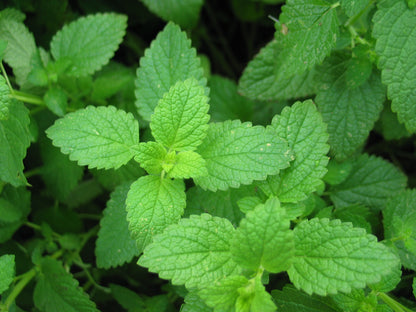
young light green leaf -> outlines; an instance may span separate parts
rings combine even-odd
[[[100,228],[97,239],[95,253],[96,257],[97,267],[107,269],[111,267],[115,267],[131,261],[133,257],[139,255],[139,251],[136,246],[136,242],[130,236],[128,227],[126,206],[125,202],[130,188],[130,183],[124,183],[116,188],[111,194],[111,196],[103,213],[103,217],[100,222]],[[117,236],[113,234],[117,232]]]
[[[52,112],[58,116],[62,117],[64,116],[66,112],[67,104],[68,99],[66,94],[65,91],[60,88],[56,87],[50,87],[44,96],[44,101],[46,105]]]
[[[202,0],[187,0],[183,1],[177,0],[141,0],[148,8],[152,12],[160,17],[166,21],[172,21],[178,24],[182,27],[187,28],[193,28],[196,24],[198,20],[200,11],[204,1]]]
[[[298,224],[294,230],[296,252],[292,266],[288,271],[289,277],[294,285],[309,294],[315,293],[319,295],[335,294],[340,291],[348,293],[354,288],[364,288],[366,284],[379,282],[382,276],[390,273],[399,263],[399,258],[384,245],[378,242],[376,237],[359,228],[353,228],[351,223],[343,223],[339,220],[320,219],[316,218]]]
[[[385,87],[381,83],[379,75],[375,72],[371,75],[369,79],[360,86],[352,89],[347,86],[346,75],[347,64],[348,60],[342,55],[337,55],[332,56],[327,62],[325,71],[328,78],[323,81],[325,87],[318,91],[315,101],[322,115],[324,121],[328,126],[329,142],[331,149],[331,153],[337,160],[344,160],[350,157],[359,147],[363,145],[380,114],[385,100]]]
[[[204,77],[199,58],[197,58],[195,49],[191,48],[191,43],[184,32],[182,32],[178,26],[172,23],[168,23],[164,29],[151,44],[150,48],[145,51],[145,56],[140,59],[140,66],[137,71],[136,88],[135,92],[136,96],[136,105],[139,113],[145,120],[150,121],[153,112],[158,102],[169,89],[178,81],[183,81],[191,77],[197,79],[200,85],[206,87],[206,80]],[[207,87],[205,93],[207,96],[209,91]]]
[[[192,187],[187,192],[187,203],[184,216],[188,216],[194,214],[208,213],[214,216],[222,217],[228,219],[233,225],[237,227],[241,219],[244,215],[239,208],[236,202],[243,197],[256,195],[256,190],[255,186],[243,186],[237,189],[229,189],[225,191],[221,191],[213,192],[204,190],[199,187]]]
[[[293,312],[336,312],[339,311],[330,304],[329,300],[324,297],[314,296],[309,295],[297,289],[292,286],[286,286],[281,290],[272,290],[271,293],[273,298],[277,305],[278,311]]]
[[[142,251],[152,240],[154,235],[162,232],[168,225],[177,223],[183,213],[186,204],[185,187],[182,180],[177,180],[163,179],[159,176],[148,175],[140,178],[135,182],[131,186],[126,199],[127,218],[131,235],[136,241],[139,250]]]
[[[85,16],[65,26],[52,38],[51,45],[51,53],[56,60],[63,60],[71,62],[66,72],[67,74],[78,77],[92,74],[96,71],[102,68],[103,65],[107,64],[114,54],[122,40],[126,30],[127,24],[127,16],[113,13],[100,13],[98,14]]]
[[[203,214],[199,216],[193,216],[181,219],[178,224],[172,225],[166,229],[163,233],[154,237],[153,243],[146,248],[143,255],[139,260],[138,264],[142,266],[148,267],[150,271],[158,273],[161,278],[167,279],[171,279],[174,285],[184,284],[188,288],[196,287],[201,289],[206,287],[218,280],[234,274],[239,274],[241,269],[237,265],[232,259],[230,251],[230,241],[234,234],[234,228],[228,220],[223,218],[213,217],[207,214]]]
[[[44,137],[39,140],[40,146],[40,153],[43,163],[41,175],[48,189],[53,197],[61,201],[67,199],[72,190],[73,190],[81,179],[83,175],[84,168],[77,165],[77,163],[70,160],[67,155],[62,154],[58,148],[52,146],[51,141]]]
[[[9,108],[11,100],[10,95],[10,91],[6,83],[6,82],[5,78],[1,75],[0,76],[0,120],[4,120],[8,119],[9,115]]]
[[[288,0],[285,6],[282,7],[282,12],[280,16],[280,23],[287,28],[287,32],[278,30],[276,35],[282,42],[282,49],[280,57],[283,61],[281,65],[277,79],[286,76],[291,76],[297,73],[302,73],[317,64],[320,64],[335,46],[337,37],[339,34],[339,23],[336,10],[336,6],[325,0]]]
[[[18,85],[23,86],[27,81],[27,77],[31,69],[31,61],[33,56],[36,52],[36,44],[33,36],[24,24],[22,19],[17,19],[9,14],[2,14],[0,17],[0,39],[6,41],[7,45],[3,59],[8,64],[12,67]]]
[[[264,205],[260,204],[253,210],[248,212],[246,216],[241,222],[235,233],[235,235],[231,242],[231,251],[234,261],[244,268],[255,271],[262,267],[269,272],[276,273],[287,270],[291,263],[292,258],[294,254],[294,245],[293,232],[290,228],[290,219],[287,218],[285,210],[281,208],[277,197],[272,197]]]
[[[22,103],[12,100],[9,104],[9,116],[7,120],[0,120],[0,145],[1,149],[0,158],[0,180],[11,184],[14,186],[26,185],[26,179],[23,173],[24,166],[23,161],[26,155],[26,151],[30,144],[30,137],[29,126],[30,122],[29,115],[29,111]]]
[[[368,6],[370,1],[368,0],[362,0],[358,1],[354,0],[341,0],[341,6],[347,15],[347,16],[351,17],[358,14]]]
[[[210,124],[208,134],[203,143],[199,147],[197,151],[206,161],[208,175],[194,179],[195,183],[202,187],[213,191],[220,190],[225,190],[231,187],[237,188],[242,184],[249,184],[254,180],[263,180],[269,175],[277,174],[280,170],[288,167],[293,156],[285,140],[279,138],[273,129],[266,129],[261,126],[252,126],[250,122],[242,123],[238,120]]]
[[[316,84],[314,80],[315,73],[314,69],[296,74],[292,75],[281,75],[282,62],[286,61],[282,57],[282,45],[280,41],[273,40],[266,45],[249,63],[239,81],[239,93],[250,98],[262,100],[282,100],[309,96],[315,93]]]
[[[244,213],[246,213],[255,209],[259,204],[263,204],[262,200],[259,197],[255,196],[248,196],[240,199],[237,203],[240,210]]]
[[[10,185],[6,185],[3,189],[1,195],[0,200],[1,210],[7,210],[5,211],[1,211],[0,216],[0,243],[3,243],[10,239],[18,228],[24,223],[30,211],[30,192],[26,188],[22,187],[15,188]]]
[[[415,208],[416,202],[416,190],[407,190],[394,196],[389,199],[385,208],[383,211],[384,237],[393,241],[399,253],[403,266],[408,267],[410,256],[416,257],[416,212]],[[409,266],[413,269],[415,269],[416,264]]]
[[[54,312],[58,311],[65,312],[98,312],[94,302],[89,299],[87,294],[83,292],[82,288],[78,286],[78,281],[69,273],[65,269],[59,261],[51,258],[43,258],[40,264],[40,276],[36,284],[33,295],[35,305],[39,310],[47,312]]]
[[[220,280],[215,282],[214,284],[202,289],[198,293],[199,297],[203,299],[207,305],[213,308],[214,312],[231,311],[235,311],[235,305],[238,298],[240,296],[239,289],[246,286],[248,284],[249,280],[245,277],[241,275],[233,275]]]
[[[239,119],[243,121],[247,121],[252,120],[255,105],[254,101],[240,95],[237,90],[237,86],[235,82],[227,78],[216,75],[212,75],[209,80],[210,96],[210,102],[209,100],[210,108],[209,113],[211,116],[211,121],[218,122],[229,120]]]
[[[57,120],[53,126],[49,127],[46,131],[49,138],[53,140],[53,144],[61,149],[64,154],[69,154],[69,158],[74,161],[78,161],[78,165],[87,165],[92,168],[116,169],[125,164],[137,153],[134,149],[139,142],[139,125],[131,113],[127,113],[112,106],[104,107],[98,107],[88,106],[88,107],[66,115],[65,117]]]
[[[173,178],[183,179],[200,177],[201,176],[206,176],[208,173],[206,167],[206,163],[204,159],[198,154],[192,151],[186,151],[176,154],[175,161],[174,165],[170,171],[168,171],[169,176]]]
[[[8,254],[0,256],[0,294],[1,294],[6,290],[8,289],[10,285],[13,281],[15,274],[15,255],[9,255]]]
[[[353,167],[347,179],[343,182],[330,188],[330,197],[337,208],[344,207],[356,204],[361,204],[377,210],[384,209],[387,199],[401,191],[406,187],[406,176],[400,170],[390,163],[383,159],[375,156],[369,156],[365,154],[352,161]]]
[[[184,81],[179,81],[173,86],[169,90],[158,103],[151,118],[150,128],[152,129],[152,134],[156,141],[171,149],[178,151],[186,151],[195,150],[202,142],[206,135],[208,128],[209,115],[207,113],[209,109],[208,100],[204,89],[195,78],[191,78]]]
[[[251,279],[247,285],[238,289],[238,291],[240,294],[237,299],[235,307],[237,312],[238,311],[263,312],[276,312],[276,307],[271,296],[266,290],[264,286],[261,281],[261,276],[257,275],[255,278]]]
[[[165,147],[159,143],[150,141],[149,142],[139,143],[137,150],[137,155],[133,158],[138,162],[139,162],[141,167],[146,170],[149,174],[153,174],[158,175],[162,172],[163,169],[162,165],[167,155],[167,151]]]
[[[414,87],[416,83],[416,77],[413,73],[416,66],[416,56],[413,52],[416,44],[416,35],[414,31],[416,24],[415,11],[409,9],[404,1],[387,0],[377,2],[377,10],[373,20],[374,25],[373,32],[373,36],[377,39],[375,51],[379,56],[378,66],[382,71],[382,82],[388,86],[388,96],[392,101],[392,111],[398,114],[399,121],[405,124],[407,129],[411,132],[416,131],[416,108],[413,104],[416,100],[416,90]]]
[[[328,136],[325,125],[320,114],[311,100],[303,102],[296,102],[292,107],[288,107],[283,110],[280,116],[278,114],[273,118],[271,126],[281,138],[285,139],[289,143],[289,148],[293,150],[295,158],[290,167],[285,169],[274,179],[272,188],[274,192],[282,202],[295,202],[306,199],[309,194],[317,190],[317,187],[322,183],[322,179],[326,172],[326,166],[328,162],[327,154],[329,149],[327,142]]]

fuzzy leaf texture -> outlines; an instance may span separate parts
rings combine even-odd
[[[361,204],[369,207],[375,210],[380,210],[385,207],[387,199],[401,191],[406,187],[407,179],[405,175],[397,168],[392,164],[381,158],[364,154],[357,158],[351,161],[353,166],[348,177],[341,183],[330,188],[330,197],[337,208],[344,207],[357,204]]]
[[[328,162],[327,154],[329,147],[327,143],[328,137],[326,130],[326,124],[323,123],[322,117],[311,100],[303,102],[297,102],[291,107],[286,108],[278,115],[273,118],[271,126],[281,138],[285,139],[294,153],[294,160],[289,168],[284,169],[277,176],[268,178],[267,182],[273,193],[283,202],[295,202],[306,199],[308,195],[316,190],[318,186],[322,183],[322,179],[326,172],[326,166]]]
[[[359,147],[363,145],[380,114],[383,108],[383,104],[385,100],[385,88],[382,84],[379,75],[374,71],[370,78],[361,85],[355,88],[348,87],[346,76],[349,60],[343,55],[337,54],[329,58],[325,65],[327,78],[323,79],[324,87],[318,92],[315,100],[319,110],[322,114],[324,122],[328,125],[329,141],[331,148],[331,153],[337,160],[344,160],[351,156]]]
[[[49,127],[46,131],[48,137],[53,140],[54,145],[61,148],[62,153],[68,154],[70,159],[74,161],[78,161],[78,165],[87,165],[92,168],[116,169],[125,164],[136,154],[135,148],[139,142],[139,125],[131,113],[127,113],[112,106],[104,107],[98,107],[88,106],[88,107],[66,115],[65,117],[57,120],[53,126]]]
[[[6,41],[7,43],[3,60],[12,67],[18,85],[23,86],[27,81],[27,77],[31,69],[31,60],[37,49],[33,35],[29,31],[27,27],[23,24],[24,14],[16,10],[10,10],[6,13],[4,13],[7,9],[0,12],[0,24],[0,39]]]
[[[378,9],[373,19],[374,26],[373,31],[373,36],[377,39],[375,51],[379,56],[378,66],[382,71],[382,82],[387,85],[388,96],[392,101],[392,111],[397,113],[400,122],[404,123],[409,131],[416,132],[416,106],[412,104],[416,102],[416,90],[414,87],[416,84],[416,56],[413,49],[416,45],[416,11],[409,8],[404,0],[385,0],[377,2]]]
[[[166,229],[163,233],[155,237],[153,243],[146,248],[143,255],[139,260],[139,265],[149,268],[149,271],[158,273],[161,278],[166,279],[170,279],[174,285],[180,285],[184,284],[188,288],[203,288],[210,285],[216,281],[230,275],[239,274],[240,269],[232,259],[230,251],[230,241],[234,234],[234,228],[228,220],[223,218],[213,217],[207,214],[203,214],[199,216],[194,215],[189,218],[184,218],[180,220],[178,224],[172,225]]]
[[[194,179],[195,183],[203,188],[214,191],[218,190],[225,190],[230,187],[237,188],[242,184],[249,184],[254,180],[264,180],[269,175],[277,174],[280,170],[288,167],[291,160],[293,160],[293,156],[285,141],[277,136],[274,130],[265,128],[261,126],[252,126],[251,122],[242,123],[238,120],[210,124],[208,134],[203,143],[199,147],[197,151],[206,161],[208,175]]]
[[[261,281],[261,277],[262,276],[258,275],[254,278],[249,280],[249,283],[245,286],[238,289],[239,295],[236,302],[236,311],[264,312],[272,312],[276,311],[276,307],[274,303],[270,294],[266,290],[264,286]]]
[[[30,122],[28,109],[21,103],[15,100],[12,100],[9,105],[9,116],[7,120],[0,120],[0,147],[1,151],[0,156],[0,180],[11,184],[14,186],[26,185],[26,179],[23,173],[24,166],[23,161],[26,155],[26,151],[30,144],[30,137],[29,126]]]
[[[264,204],[260,204],[253,210],[248,212],[246,216],[241,222],[231,243],[231,251],[234,261],[244,268],[256,271],[261,267],[270,272],[277,273],[289,269],[294,252],[294,244],[293,233],[290,227],[290,221],[287,217],[284,209],[280,207],[280,203],[276,197],[273,197]]]
[[[184,81],[179,81],[173,86],[169,90],[158,103],[151,118],[150,126],[152,134],[156,141],[171,149],[178,151],[188,151],[195,150],[202,142],[206,135],[208,128],[209,115],[207,113],[209,109],[208,98],[203,87],[199,85],[198,80],[191,78]]]
[[[124,183],[116,188],[111,194],[111,197],[107,204],[106,208],[103,212],[103,216],[100,222],[100,228],[97,239],[95,253],[96,257],[97,267],[102,268],[106,268],[115,267],[131,261],[133,257],[139,255],[139,251],[136,246],[136,242],[130,236],[128,228],[126,205],[125,203],[130,186],[130,183]]]
[[[98,14],[85,16],[80,18],[69,24],[64,26],[52,39],[51,44],[51,53],[56,60],[60,60],[69,61],[70,65],[66,72],[67,74],[78,77],[92,74],[106,65],[113,56],[125,34],[127,25],[127,16],[113,13],[100,13]]]
[[[296,251],[292,267],[288,270],[289,278],[294,285],[309,294],[315,293],[323,296],[340,292],[349,292],[354,288],[364,288],[367,283],[375,283],[380,281],[381,277],[390,273],[399,262],[398,257],[382,244],[377,242],[377,238],[360,228],[353,228],[351,223],[343,223],[339,220],[319,219],[315,218],[301,223],[295,227],[294,232]]]
[[[202,0],[187,0],[183,1],[179,0],[141,0],[148,8],[152,12],[166,21],[172,21],[176,23],[185,28],[191,28],[195,26],[198,20],[200,11],[204,1]]]
[[[184,210],[186,204],[185,187],[182,180],[177,180],[163,179],[159,176],[148,175],[140,178],[132,184],[128,193],[126,202],[127,218],[131,235],[135,239],[140,252],[152,241],[153,236],[163,231],[167,226],[178,222]]]
[[[282,41],[282,49],[280,57],[283,61],[279,70],[279,77],[290,76],[301,73],[322,62],[335,46],[336,40],[339,33],[339,23],[335,6],[331,4],[331,1],[321,0],[288,0],[286,5],[282,7],[282,12],[280,16],[280,23],[285,25],[288,30],[287,34],[282,33],[278,28],[276,35],[277,39]]]
[[[296,289],[292,286],[286,286],[281,290],[273,290],[271,293],[273,298],[276,303],[278,311],[293,312],[335,312],[339,311],[332,307],[333,304],[323,297],[315,296],[311,296],[302,291]]]
[[[0,294],[1,294],[6,290],[8,289],[10,285],[13,281],[15,274],[15,256],[13,255],[6,255],[8,254],[0,256]]]
[[[9,116],[9,108],[11,100],[10,97],[10,92],[5,79],[1,74],[0,76],[0,120],[7,120]]]
[[[386,207],[383,211],[383,216],[384,232],[385,238],[393,241],[399,253],[403,266],[411,269],[416,270],[416,212],[415,208],[416,204],[416,190],[407,190],[389,199],[387,203]]]
[[[78,286],[78,281],[69,273],[65,270],[61,263],[54,259],[50,258],[44,258],[41,262],[40,267],[41,273],[35,287],[33,296],[35,305],[39,310],[47,312],[54,312],[58,311],[65,312],[98,312],[94,302],[89,299],[87,294]]]
[[[185,80],[191,77],[195,78],[201,86],[206,87],[206,83],[200,61],[196,54],[196,50],[191,47],[191,42],[178,26],[172,23],[168,23],[151,44],[149,48],[145,50],[145,55],[140,60],[140,66],[137,71],[136,87],[135,91],[136,99],[136,106],[140,114],[145,120],[150,121],[153,112],[159,101],[163,96],[176,82]],[[205,94],[208,95],[208,88],[205,88]]]
[[[244,95],[250,98],[262,100],[282,100],[309,96],[315,93],[315,83],[314,79],[315,73],[314,69],[292,75],[285,75],[281,74],[283,64],[285,60],[282,56],[282,42],[273,40],[260,50],[260,51],[249,63],[245,69],[239,81],[239,92]]]

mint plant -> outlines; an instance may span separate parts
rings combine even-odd
[[[95,6],[106,2],[97,0],[74,9],[65,1],[54,7],[41,1],[28,7],[8,4],[0,13],[0,223],[0,311],[172,311],[411,311],[415,308],[416,232],[416,196],[412,174],[414,119],[414,65],[416,2],[409,0],[352,1],[306,0],[229,1],[232,14],[241,24],[266,22],[271,35],[241,67],[229,48],[224,33],[217,32],[223,53],[218,53],[210,28],[219,29],[211,3],[193,0],[128,2],[126,11],[114,4],[113,12],[98,13]],[[50,20],[48,40],[38,31],[30,9],[42,14],[51,10],[68,23]],[[136,5],[147,25],[158,24],[148,45],[134,31]],[[247,34],[246,47],[254,51],[253,42]],[[230,13],[218,11],[219,18]],[[231,74],[225,77],[218,67]],[[207,53],[200,41],[207,42]]]

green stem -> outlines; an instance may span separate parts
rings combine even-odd
[[[26,178],[29,178],[36,175],[40,175],[42,173],[43,167],[38,167],[36,168],[35,168],[31,170],[25,172],[24,174]]]
[[[415,312],[401,304],[389,296],[385,293],[377,293],[378,297],[383,301],[392,309],[396,312]]]
[[[21,292],[28,283],[36,276],[37,272],[36,268],[35,267],[23,274],[19,281],[7,298],[5,302],[5,307],[7,312],[9,310],[10,306],[15,300],[16,298]]]
[[[45,105],[42,98],[39,97],[34,95],[19,91],[16,91],[16,90],[11,94],[11,98],[12,97],[23,102],[31,104],[43,106]]]
[[[2,72],[8,86],[10,90],[10,93],[14,94],[14,91],[12,87],[7,74],[2,62],[0,62],[0,68]]]

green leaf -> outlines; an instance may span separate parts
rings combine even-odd
[[[31,193],[23,187],[14,188],[10,185],[6,185],[3,189],[1,194],[0,201],[0,243],[3,243],[10,239],[18,228],[23,224],[30,211],[30,197]]]
[[[209,80],[210,96],[210,102],[209,100],[210,108],[209,113],[211,117],[211,121],[219,122],[231,119],[239,119],[243,121],[247,121],[252,120],[254,109],[254,101],[240,95],[237,90],[237,86],[235,82],[227,78],[216,75],[212,75]]]
[[[328,171],[324,177],[324,181],[330,185],[337,185],[341,183],[346,180],[346,179],[349,175],[350,174],[353,167],[353,163],[349,161],[343,162],[339,162],[333,159],[332,159],[328,162],[327,169]]]
[[[383,209],[386,204],[386,200],[390,197],[398,193],[406,187],[406,176],[397,168],[392,164],[381,158],[364,154],[356,159],[352,160],[353,167],[347,179],[343,182],[330,188],[330,197],[337,208],[358,204],[364,205],[376,210]]]
[[[399,122],[398,119],[397,114],[391,111],[390,105],[384,107],[379,120],[379,128],[377,129],[383,136],[385,140],[397,140],[403,138],[410,137],[411,133],[406,129],[405,125]]]
[[[277,174],[280,170],[289,166],[289,162],[293,159],[290,151],[285,141],[277,136],[274,130],[265,128],[261,126],[253,126],[250,122],[242,123],[238,120],[210,124],[207,136],[204,141],[199,147],[197,151],[206,161],[208,176],[200,177],[194,179],[195,183],[202,187],[213,191],[220,190],[225,190],[231,187],[237,188],[242,184],[249,184],[254,180],[263,180],[269,175]]]
[[[387,0],[377,2],[378,9],[373,19],[374,26],[373,31],[373,36],[377,39],[376,43],[375,52],[379,55],[378,64],[382,71],[382,82],[388,86],[387,92],[388,96],[392,101],[392,111],[398,114],[399,121],[405,124],[407,129],[411,132],[416,131],[416,108],[413,104],[416,100],[416,90],[414,87],[416,83],[416,75],[413,73],[416,66],[416,56],[413,52],[416,44],[416,33],[413,31],[416,27],[416,12],[409,9],[404,1]]]
[[[125,309],[129,312],[134,312],[145,311],[146,307],[144,300],[137,294],[131,290],[125,287],[118,285],[114,284],[110,284],[111,293],[118,303]]]
[[[382,276],[390,273],[398,263],[397,257],[385,246],[377,241],[376,237],[359,228],[353,228],[351,223],[343,223],[339,220],[320,219],[316,218],[308,221],[304,221],[296,226],[294,231],[296,251],[292,267],[288,270],[289,278],[294,285],[309,294],[315,293],[320,295],[335,294],[340,291],[348,293],[353,288],[364,288],[366,284],[379,282]]]
[[[243,186],[238,189],[229,189],[225,191],[219,191],[213,192],[204,190],[199,187],[193,187],[187,190],[187,203],[185,213],[185,217],[194,214],[208,213],[214,216],[222,217],[227,219],[235,226],[237,226],[244,215],[239,208],[236,202],[243,197],[256,195],[256,190],[254,186]]]
[[[414,0],[407,0],[407,3],[410,9],[414,9],[416,6],[416,1]]]
[[[24,166],[23,161],[26,155],[26,151],[30,144],[30,140],[29,125],[30,121],[29,116],[29,111],[22,103],[12,100],[9,106],[9,118],[6,120],[0,120],[0,147],[1,151],[0,156],[0,180],[7,182],[15,186],[26,185],[26,179],[23,173]]]
[[[76,77],[89,75],[102,68],[103,65],[107,64],[114,54],[122,40],[126,30],[127,24],[127,16],[113,13],[97,13],[99,14],[85,16],[80,18],[65,26],[52,38],[51,45],[51,53],[56,60],[62,60],[69,61],[70,65],[66,72],[68,74]]]
[[[413,294],[416,299],[416,276],[413,280]]]
[[[209,116],[207,113],[209,109],[208,100],[204,89],[195,78],[191,78],[184,81],[179,81],[173,86],[169,90],[158,103],[152,116],[150,126],[152,134],[156,141],[171,149],[178,151],[184,151],[195,150],[202,142],[206,135],[208,127]]]
[[[315,70],[313,69],[292,75],[281,75],[282,65],[285,60],[282,56],[282,46],[280,41],[273,40],[260,50],[260,52],[251,60],[241,76],[238,89],[241,94],[250,98],[262,100],[280,100],[304,97],[310,96],[315,93],[316,84],[314,78],[315,74]]]
[[[355,228],[356,227],[364,228],[368,233],[372,233],[371,226],[369,222],[365,219],[370,215],[370,211],[368,207],[361,205],[353,205],[351,206],[343,207],[335,209],[333,213],[334,218],[340,219],[344,222],[351,222]]]
[[[215,282],[214,284],[200,290],[198,294],[205,302],[210,307],[214,308],[214,312],[219,311],[235,311],[235,305],[237,300],[240,295],[238,289],[246,286],[249,282],[247,278],[243,276],[239,275],[233,275],[220,280]]]
[[[58,87],[50,87],[44,96],[44,101],[46,105],[52,112],[58,116],[62,117],[64,116],[66,112],[68,99],[66,94],[65,91]]]
[[[143,250],[152,240],[154,235],[162,232],[168,225],[177,223],[183,213],[186,204],[185,187],[182,180],[177,180],[163,179],[159,176],[148,175],[140,178],[132,184],[128,193],[126,202],[127,218],[131,235],[136,241],[139,250]]]
[[[401,280],[402,275],[401,264],[399,264],[392,270],[390,274],[382,276],[382,278],[379,283],[371,284],[369,286],[373,291],[378,292],[383,292],[387,293],[394,290],[400,282]]]
[[[158,175],[162,172],[163,168],[162,165],[166,157],[167,153],[166,148],[162,144],[155,142],[150,141],[148,142],[139,143],[137,150],[137,155],[133,158],[138,162],[139,162],[141,167],[145,169],[149,174],[153,174]]]
[[[15,255],[6,255],[8,254],[0,256],[0,294],[1,294],[6,290],[8,289],[10,285],[13,281],[15,274]]]
[[[124,183],[118,187],[111,193],[111,197],[103,213],[103,217],[100,222],[100,228],[97,239],[95,253],[96,257],[97,267],[107,269],[111,267],[115,267],[131,261],[133,257],[139,255],[139,251],[136,246],[136,242],[130,236],[128,227],[126,206],[125,202],[130,188],[130,183]],[[117,232],[117,236],[113,234]]]
[[[0,11],[0,19],[8,19],[13,20],[18,22],[22,22],[24,21],[26,17],[25,14],[18,10],[14,8],[9,7]]]
[[[6,83],[6,82],[5,78],[1,75],[0,76],[0,120],[7,120],[9,116],[9,108],[11,100],[10,97],[10,91]]]
[[[33,295],[35,305],[39,310],[47,312],[54,312],[58,311],[65,312],[73,312],[77,311],[88,312],[98,312],[94,302],[89,299],[87,294],[78,286],[78,281],[69,273],[65,269],[60,262],[51,258],[44,258],[40,265],[40,276],[36,284]]]
[[[205,164],[205,160],[198,154],[194,152],[190,151],[185,151],[177,154],[175,158],[175,162],[173,167],[168,173],[170,177],[175,178],[181,179],[194,178],[202,176],[206,176],[208,173]]]
[[[234,237],[231,242],[231,251],[234,261],[244,268],[256,271],[261,267],[272,273],[277,273],[289,269],[294,252],[294,245],[293,232],[290,228],[290,219],[287,218],[285,210],[281,208],[278,199],[275,197],[270,199],[264,204],[259,205],[253,210],[248,212],[245,218],[241,221],[240,225],[237,229]]]
[[[339,293],[335,295],[331,296],[331,298],[334,302],[336,306],[342,311],[375,311],[375,305],[377,305],[377,301],[375,302],[371,302],[371,298],[367,298],[365,294],[363,289],[354,289],[349,293]],[[367,309],[361,310],[365,306],[368,301]]]
[[[36,46],[34,38],[27,28],[23,23],[23,19],[19,18],[17,20],[16,17],[9,14],[2,14],[0,17],[0,39],[6,41],[7,45],[3,59],[8,64],[12,67],[15,78],[16,76],[16,81],[19,86],[22,86],[26,83],[28,74],[31,70],[31,61],[33,56],[36,52]]]
[[[140,66],[137,71],[136,88],[135,92],[136,96],[136,106],[140,114],[145,120],[150,121],[153,112],[158,102],[163,96],[176,82],[185,80],[191,77],[197,79],[200,85],[205,87],[206,83],[200,61],[196,54],[196,50],[191,47],[191,42],[178,26],[172,23],[168,23],[164,29],[151,44],[149,49],[145,50],[145,56],[140,59]],[[205,88],[205,95],[208,95],[209,89]]]
[[[347,16],[351,17],[358,14],[363,10],[366,8],[370,1],[368,0],[362,0],[358,1],[354,0],[341,0],[341,6],[347,15]]]
[[[318,186],[322,184],[322,179],[326,172],[326,166],[328,162],[327,154],[329,147],[326,142],[328,138],[325,125],[320,114],[311,100],[303,102],[297,102],[291,107],[286,107],[282,112],[280,116],[278,115],[273,118],[271,126],[281,138],[285,139],[294,153],[294,160],[289,168],[287,168],[281,172],[273,179],[272,188],[274,192],[282,202],[295,202],[306,199],[309,194],[317,190]]]
[[[286,5],[282,7],[282,12],[280,16],[280,23],[287,27],[287,34],[283,34],[279,31],[275,34],[281,42],[283,48],[279,57],[283,60],[279,70],[278,78],[292,75],[303,72],[322,62],[335,46],[337,37],[339,34],[339,22],[337,17],[336,6],[325,0],[288,0]]]
[[[383,213],[384,234],[385,238],[393,241],[398,250],[403,266],[415,269],[416,265],[415,263],[411,264],[410,258],[416,256],[416,213],[415,209],[416,201],[416,190],[407,190],[394,196],[389,199]]]
[[[259,204],[263,204],[262,200],[259,197],[255,196],[248,196],[240,199],[237,203],[240,210],[244,213],[246,213],[255,209]]]
[[[347,66],[345,56],[337,54],[329,59],[325,71],[328,76],[324,83],[324,87],[317,94],[315,101],[322,115],[324,121],[328,126],[329,142],[331,149],[331,153],[337,160],[344,160],[350,157],[359,147],[363,145],[380,114],[385,100],[385,88],[381,83],[379,75],[375,72],[371,75],[369,79],[360,86],[353,89],[348,87],[346,78],[347,72]]]
[[[166,21],[172,21],[176,23],[185,28],[193,28],[196,24],[199,18],[199,14],[201,9],[204,2],[203,0],[187,0],[183,1],[177,0],[141,0],[148,8],[152,12]]]
[[[188,288],[196,287],[199,288],[205,288],[218,280],[230,275],[239,274],[240,269],[232,259],[230,251],[230,241],[234,234],[234,228],[228,220],[223,218],[213,217],[207,214],[203,214],[199,216],[193,216],[181,219],[178,224],[172,225],[166,229],[163,233],[154,237],[154,241],[144,250],[144,254],[139,260],[138,264],[142,266],[148,267],[150,271],[158,273],[161,278],[167,279],[171,279],[174,285],[179,285],[184,284]]]
[[[312,296],[294,288],[293,286],[286,286],[281,290],[272,290],[271,293],[273,298],[277,305],[278,311],[293,312],[337,312],[338,310],[333,307],[326,298],[317,296]]]
[[[67,155],[62,154],[58,148],[52,146],[51,141],[46,138],[42,138],[40,141],[40,153],[43,164],[42,169],[42,177],[51,195],[60,201],[64,201],[74,189],[83,176],[83,167],[78,166],[76,162],[70,161]]]
[[[61,148],[62,153],[69,154],[69,158],[74,161],[78,161],[78,165],[87,165],[92,168],[116,169],[125,164],[136,154],[135,148],[139,141],[139,125],[131,113],[127,113],[112,106],[104,107],[98,107],[88,106],[88,107],[66,115],[65,117],[57,120],[53,126],[49,127],[46,131],[49,138],[53,140],[53,144]]]
[[[261,281],[261,276],[257,275],[255,278],[251,279],[247,285],[238,289],[240,295],[237,299],[235,307],[237,311],[263,312],[272,312],[276,311],[276,307],[274,303],[270,294],[266,290],[264,286]]]
[[[213,310],[212,308],[208,307],[200,297],[194,292],[188,292],[184,299],[185,305],[184,303],[181,307],[181,312],[212,312]]]

